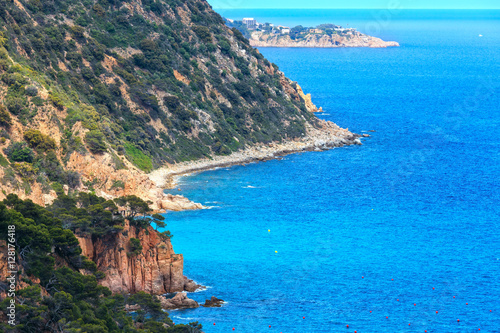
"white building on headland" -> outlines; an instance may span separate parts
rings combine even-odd
[[[243,18],[242,22],[246,25],[248,29],[255,29],[255,28],[257,24],[256,20],[253,18]]]
[[[282,30],[281,28],[281,33],[284,34],[290,34],[291,29],[289,28],[283,28]]]

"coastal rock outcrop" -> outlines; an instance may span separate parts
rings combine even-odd
[[[204,307],[221,307],[224,302],[224,300],[216,298],[215,296],[212,296],[211,299],[205,301],[205,303],[200,306]]]
[[[191,299],[188,298],[186,294],[181,292],[182,293],[178,293],[172,298],[167,298],[164,296],[157,296],[161,303],[162,308],[168,310],[173,309],[177,309],[198,308],[199,304],[195,301]]]
[[[314,34],[309,34],[302,40],[292,40],[289,35],[278,35],[266,33],[262,31],[257,31],[252,33],[250,40],[251,47],[302,47],[325,48],[350,47],[366,47],[375,48],[398,47],[399,45],[397,42],[391,41],[386,42],[381,39],[356,32],[343,36],[338,35]]]
[[[314,103],[313,105],[311,94],[305,94],[300,86],[297,83],[297,91],[300,97],[304,100],[307,110],[311,112],[322,112],[323,110],[321,106],[318,110],[318,108]]]
[[[144,228],[138,228],[126,222],[123,231],[116,234],[107,235],[101,238],[77,237],[82,249],[82,254],[96,263],[98,269],[106,274],[105,278],[100,280],[100,284],[107,287],[114,293],[135,293],[141,291],[157,295],[171,292],[194,291],[200,287],[191,280],[187,279],[183,274],[183,255],[174,253],[170,240],[162,238],[152,227]],[[130,242],[131,238],[139,239],[142,248],[139,254],[130,252]]]
[[[199,203],[195,203],[184,197],[180,195],[165,194],[159,201],[157,205],[159,209],[174,211],[195,210],[199,209],[203,209],[205,207]]]

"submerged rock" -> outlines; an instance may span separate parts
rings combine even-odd
[[[207,307],[221,307],[224,302],[222,299],[219,299],[214,296],[212,296],[210,300],[206,300],[204,304],[203,304],[200,306]]]

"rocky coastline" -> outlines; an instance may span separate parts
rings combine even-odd
[[[115,234],[109,234],[103,237],[95,237],[76,235],[84,256],[96,263],[97,269],[105,273],[105,277],[99,283],[108,288],[114,293],[135,293],[142,291],[152,294],[158,295],[175,292],[193,292],[204,287],[197,284],[183,275],[184,259],[182,254],[176,254],[169,239],[162,238],[152,227],[142,228],[131,225],[127,220],[122,231]],[[129,250],[132,237],[140,241],[141,248],[140,253],[132,255]],[[89,274],[84,269],[81,274]]]
[[[400,46],[399,43],[392,41],[383,41],[382,39],[359,33],[354,33],[346,36],[334,35],[330,36],[325,34],[309,34],[304,39],[298,40],[292,40],[289,35],[274,35],[261,32],[254,32],[249,40],[252,47],[288,47],[311,48],[331,48],[354,47],[384,48],[391,47],[396,47]]]
[[[278,158],[289,154],[310,151],[320,151],[350,145],[361,145],[361,135],[351,133],[348,129],[344,129],[331,122],[320,120],[321,128],[308,128],[307,134],[298,139],[279,143],[277,142],[264,145],[257,145],[232,154],[227,156],[215,156],[210,159],[203,159],[194,161],[184,162],[159,168],[148,175],[158,188],[171,189],[176,187],[176,178],[194,173],[225,167],[265,161]]]

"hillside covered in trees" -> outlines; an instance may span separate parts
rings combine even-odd
[[[97,269],[96,263],[84,256],[76,235],[94,237],[112,236],[122,232],[126,217],[132,226],[139,228],[147,228],[153,222],[163,225],[162,217],[157,215],[151,217],[145,216],[149,211],[148,204],[136,197],[125,197],[110,201],[85,192],[72,197],[62,195],[50,206],[46,208],[39,206],[28,200],[22,201],[15,195],[10,194],[4,201],[0,202],[0,259],[0,273],[2,277],[0,284],[0,331],[5,332],[190,332],[199,332],[201,327],[196,322],[189,325],[175,325],[164,311],[157,297],[143,291],[132,295],[118,293],[113,295],[109,289],[100,285],[100,281],[105,278],[105,273]],[[10,292],[10,281],[3,280],[10,275],[6,257],[8,244],[14,245],[17,254],[16,267],[16,277],[18,288],[15,292],[15,319],[8,317],[12,296]],[[136,241],[129,243],[127,256],[135,257],[141,252],[141,241],[131,238]],[[128,215],[117,214],[118,210],[117,204],[127,207]],[[135,316],[131,316],[126,310],[131,304],[137,308]],[[171,236],[167,231],[159,235],[169,240]],[[7,239],[7,235],[15,239],[14,243]],[[10,318],[15,322],[15,326],[9,324]],[[9,251],[13,250],[9,245]]]
[[[185,278],[182,274],[182,256],[173,253],[168,232],[158,233],[148,224],[165,225],[159,215],[145,216],[151,213],[148,200],[163,194],[145,174],[166,164],[228,154],[259,144],[284,141],[302,137],[311,128],[320,128],[320,122],[308,111],[300,89],[252,47],[238,30],[226,27],[222,18],[203,0],[0,0],[0,248],[6,253],[9,228],[15,227],[19,290],[16,295],[18,324],[13,332],[196,332],[202,328],[198,324],[174,325],[155,297],[145,292],[112,294],[105,285],[106,275],[94,261],[82,255],[81,242],[119,239],[125,246],[115,249],[128,263],[145,259],[147,251],[162,251],[164,261],[172,261],[171,272],[155,272],[165,281],[174,271],[178,289],[182,290]],[[2,266],[0,330],[8,332],[6,308],[12,300],[8,296],[7,266]],[[118,206],[125,207],[138,214],[118,215]],[[137,235],[146,235],[159,243],[144,244]],[[131,305],[140,308],[133,317],[125,311]]]
[[[306,123],[315,124],[316,118],[307,111],[294,83],[289,80],[251,46],[238,30],[226,28],[222,18],[203,0],[88,0],[80,1],[0,0],[0,166],[4,183],[17,184],[29,193],[31,182],[42,183],[42,191],[50,191],[54,182],[75,188],[93,179],[89,174],[83,181],[80,176],[85,173],[76,166],[70,172],[67,167],[68,161],[87,155],[109,156],[109,164],[118,170],[132,167],[148,172],[168,162],[191,160],[214,155],[224,155],[255,144],[299,137],[305,132]],[[84,184],[90,190],[94,184]]]
[[[258,145],[272,146],[304,137],[312,130],[325,134],[317,140],[325,148],[331,133],[340,133],[339,145],[355,143],[357,137],[333,124],[320,121],[310,112],[313,107],[310,97],[260,54],[238,30],[228,28],[221,17],[203,0],[0,0],[0,255],[8,252],[9,233],[15,228],[15,247],[18,275],[16,328],[7,325],[8,287],[6,259],[1,262],[0,301],[1,332],[200,332],[200,324],[174,325],[153,294],[190,290],[192,281],[183,276],[183,256],[174,253],[168,231],[160,233],[149,226],[153,221],[157,227],[165,226],[160,215],[152,214],[153,209],[168,209],[170,203],[185,204],[186,198],[165,194],[148,173],[169,163],[218,158]],[[127,268],[128,280],[123,279],[124,271],[116,274],[122,264]],[[137,273],[149,259],[148,273]],[[126,312],[131,305],[138,311],[133,316]],[[148,277],[137,282],[135,276]]]

